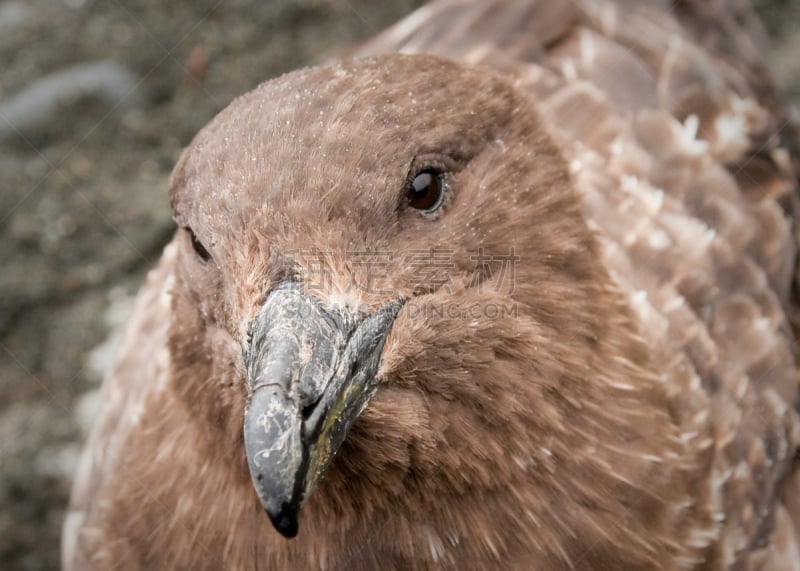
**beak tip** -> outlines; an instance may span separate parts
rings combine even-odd
[[[297,534],[299,529],[298,520],[298,506],[288,503],[282,503],[279,509],[266,509],[268,515],[273,525],[277,531],[287,539],[294,538]]]

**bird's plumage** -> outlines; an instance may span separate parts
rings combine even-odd
[[[198,135],[175,167],[171,188],[175,220],[207,248],[210,261],[197,260],[188,232],[180,229],[143,289],[117,359],[104,384],[104,406],[82,460],[65,526],[64,561],[68,569],[146,568],[183,569],[800,569],[800,474],[794,461],[800,435],[797,407],[796,341],[797,143],[762,61],[758,25],[743,2],[434,1],[337,63],[283,75],[236,100]],[[303,504],[299,537],[287,541],[273,530],[253,490],[241,436],[248,395],[242,353],[251,323],[273,287],[291,278],[322,304],[366,316],[394,296],[405,301],[383,349],[378,391],[353,426],[322,481]],[[403,190],[409,176],[428,165],[446,172],[447,189],[442,209],[428,216],[407,207]],[[419,255],[445,252],[446,261],[420,279]],[[507,256],[517,257],[510,280]]]

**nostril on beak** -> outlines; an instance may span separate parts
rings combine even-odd
[[[302,418],[304,422],[309,420],[309,419],[321,401],[322,394],[313,401],[304,406],[301,411]]]

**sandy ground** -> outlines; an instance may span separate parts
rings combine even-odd
[[[200,127],[235,96],[284,71],[324,59],[339,48],[377,31],[413,9],[421,0],[314,0],[249,2],[245,0],[0,0],[0,319],[0,568],[26,570],[57,569],[60,525],[77,456],[96,407],[98,382],[113,350],[113,333],[126,319],[135,290],[173,231],[166,191],[167,178],[179,151]],[[770,59],[789,98],[800,104],[800,33],[800,0],[761,0],[757,3],[774,43]]]

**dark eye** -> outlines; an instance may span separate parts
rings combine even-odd
[[[412,208],[428,212],[433,212],[441,206],[444,194],[444,179],[443,174],[440,170],[433,168],[425,168],[417,173],[407,184],[407,195],[409,204]]]
[[[202,264],[206,265],[211,258],[209,253],[206,249],[200,242],[191,228],[187,227],[184,229],[189,233],[191,244],[199,260]]]

